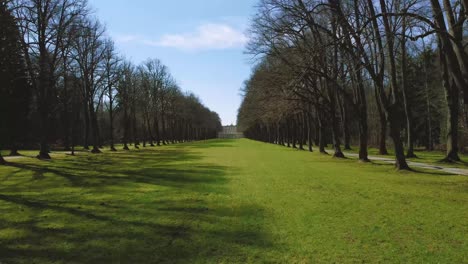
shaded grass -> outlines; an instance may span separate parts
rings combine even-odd
[[[468,177],[423,172],[395,172],[392,165],[362,164],[351,159],[339,160],[316,153],[309,153],[246,140],[216,140],[209,141],[95,155],[83,153],[75,157],[59,154],[51,162],[25,158],[11,161],[8,166],[0,167],[0,261],[10,263],[209,263],[331,263],[377,262],[406,263],[466,263],[468,248],[467,233]]]
[[[0,170],[0,261],[16,263],[44,263],[55,262],[64,263],[77,262],[81,263],[118,262],[129,263],[194,262],[217,261],[217,254],[228,258],[243,259],[235,257],[247,255],[241,253],[246,245],[260,248],[269,243],[267,238],[261,231],[244,226],[235,220],[251,212],[258,212],[255,205],[247,203],[227,208],[225,202],[228,197],[226,187],[228,180],[226,175],[227,167],[202,161],[204,154],[194,151],[195,147],[189,145],[185,147],[167,147],[129,152],[105,153],[101,155],[60,156],[52,161],[38,161],[34,159],[14,160]]]

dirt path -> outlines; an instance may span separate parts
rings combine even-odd
[[[409,166],[425,169],[435,170],[448,173],[453,174],[468,176],[468,169],[464,169],[449,167],[447,167],[436,165],[424,163],[408,161]],[[372,160],[381,161],[392,164],[395,164],[395,160],[391,158],[379,157],[373,156],[369,156],[369,159]],[[352,153],[345,153],[347,152],[343,153],[347,156],[353,157],[357,157],[360,155]],[[331,154],[334,151],[330,151]]]

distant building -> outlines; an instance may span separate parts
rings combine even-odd
[[[237,126],[231,125],[229,126],[223,126],[223,130],[222,131],[218,133],[218,138],[228,139],[232,139],[243,138],[243,133],[237,131]]]

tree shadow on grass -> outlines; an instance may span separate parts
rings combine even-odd
[[[0,216],[0,262],[11,263],[61,263],[151,263],[234,262],[246,262],[254,254],[259,254],[273,246],[271,239],[261,228],[265,213],[258,205],[231,201],[227,185],[231,168],[203,162],[202,157],[193,150],[180,148],[175,151],[147,152],[102,155],[98,156],[59,159],[46,163],[34,162],[15,162],[8,165],[27,173],[17,179],[23,184],[0,184],[0,207],[3,212]],[[34,180],[23,181],[32,176]],[[15,181],[14,176],[7,181]]]
[[[210,148],[220,148],[231,147],[235,147],[236,143],[239,139],[218,139],[214,140],[200,141],[194,142],[190,142],[182,144],[176,145],[173,147],[180,148],[188,148],[186,147],[193,148],[203,149]]]
[[[455,176],[459,176],[459,175],[452,173],[441,171],[430,169],[424,169],[418,168],[413,166],[411,170],[411,172],[413,172],[419,174],[423,174],[441,176],[451,176],[451,177]]]

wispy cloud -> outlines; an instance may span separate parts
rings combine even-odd
[[[198,26],[194,31],[176,34],[167,34],[156,40],[152,40],[141,36],[133,35],[121,35],[116,37],[116,41],[122,43],[138,42],[138,43],[151,46],[174,48],[189,51],[212,50],[219,50],[243,47],[248,40],[245,34],[240,30],[225,23],[209,23]]]
[[[115,36],[115,41],[118,43],[127,43],[137,41],[142,38],[140,37],[142,36],[128,34],[127,36],[126,34],[120,35],[120,34]]]

